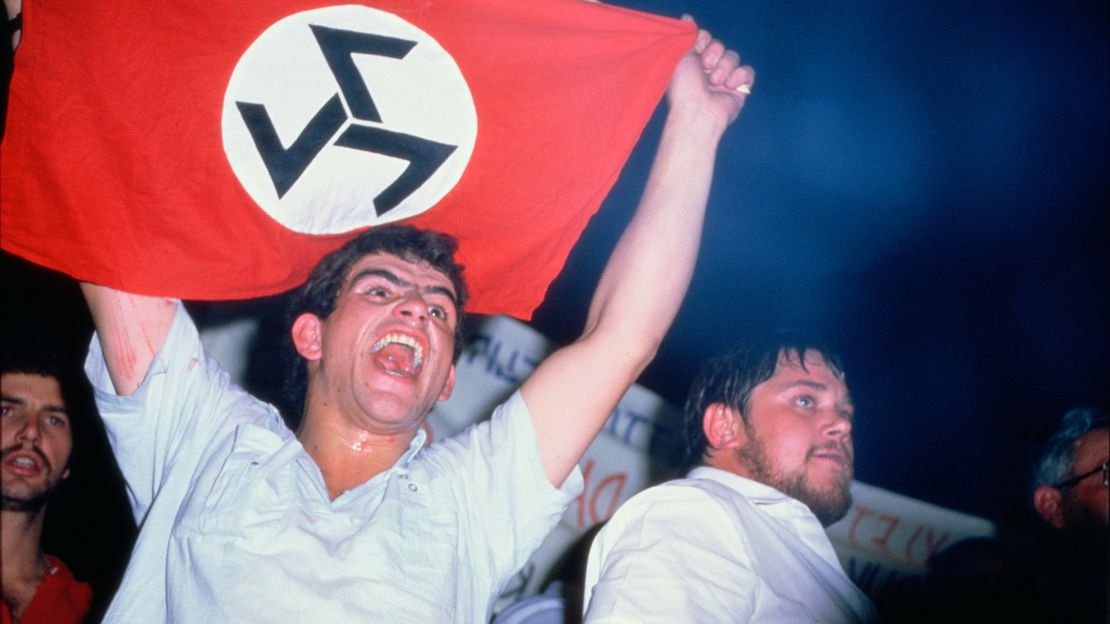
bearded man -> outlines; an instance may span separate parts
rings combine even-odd
[[[853,474],[852,422],[854,409],[838,356],[817,343],[797,336],[775,335],[759,344],[733,350],[709,362],[694,381],[685,410],[688,459],[696,465],[685,478],[649,488],[626,502],[596,537],[589,556],[584,602],[586,622],[745,622],[752,621],[859,622],[877,619],[873,605],[846,575],[823,529],[844,516],[852,504],[849,487]]]
[[[64,395],[62,378],[75,383],[64,374],[61,364],[48,353],[26,353],[9,349],[5,346],[0,371],[0,475],[2,483],[0,502],[0,556],[2,574],[3,602],[0,606],[0,624],[50,622],[58,624],[81,622],[89,610],[92,596],[90,586],[76,579],[62,561],[42,551],[42,537],[47,505],[53,493],[69,475],[74,441],[70,415]]]

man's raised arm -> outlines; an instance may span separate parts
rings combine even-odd
[[[739,66],[739,56],[700,30],[695,48],[680,60],[667,91],[669,110],[659,146],[640,204],[609,260],[594,295],[583,335],[575,342],[549,356],[522,386],[522,393],[531,414],[546,475],[556,487],[563,483],[624,393],[653,358],[686,293],[696,259],[718,143],[724,130],[738,116],[755,75],[751,67]]]
[[[127,293],[103,286],[82,282],[81,287],[89,307],[106,362],[109,374],[117,393],[125,396],[134,393],[143,381],[156,355],[161,351],[176,313],[177,305],[173,300]]]

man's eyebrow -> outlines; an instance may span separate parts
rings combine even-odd
[[[362,279],[368,277],[379,277],[398,287],[404,288],[413,286],[413,283],[401,278],[392,272],[386,269],[376,268],[369,268],[361,271],[351,278],[351,283],[352,286]],[[428,294],[437,294],[448,298],[457,307],[459,303],[454,292],[445,286],[431,285],[421,288],[422,292]]]
[[[783,386],[783,390],[791,389],[799,386],[811,388],[818,391],[824,391],[828,389],[828,385],[821,383],[808,380],[796,380],[791,382],[790,382]]]
[[[400,287],[405,287],[413,285],[409,282],[402,279],[392,272],[386,269],[374,268],[368,268],[361,271],[351,278],[350,283],[352,286],[361,280],[367,277],[380,277],[393,284]]]
[[[446,287],[432,285],[434,286],[428,286],[423,289],[424,292],[430,294],[438,294],[448,298],[457,308],[458,304],[458,301],[454,292],[450,289]]]
[[[3,402],[22,406],[27,404],[27,401],[20,397],[11,395],[3,394],[0,398]],[[43,408],[46,411],[55,413],[68,414],[67,408],[63,405],[48,405]]]
[[[816,391],[821,392],[827,391],[830,388],[825,384],[809,380],[802,379],[793,381],[786,384],[781,391],[786,391],[798,387],[803,387],[810,388]],[[847,407],[853,410],[855,409],[854,404],[850,397],[846,397],[844,402]]]

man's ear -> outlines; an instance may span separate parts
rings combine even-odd
[[[312,361],[319,360],[322,356],[321,335],[322,323],[318,316],[311,313],[302,313],[293,323],[291,331],[294,346],[299,354],[307,360]]]
[[[1042,485],[1035,490],[1033,497],[1033,503],[1034,507],[1043,520],[1055,528],[1060,529],[1064,528],[1065,521],[1062,506],[1062,492],[1058,489],[1049,485]]]
[[[451,396],[455,382],[455,367],[453,364],[450,369],[448,378],[441,393],[438,398],[439,401],[443,401],[448,399]]]
[[[747,440],[747,432],[741,414],[729,406],[723,403],[714,403],[707,407],[703,415],[703,430],[710,448],[715,450],[740,448]]]

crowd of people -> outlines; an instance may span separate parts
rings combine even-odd
[[[694,268],[718,143],[743,108],[756,74],[704,30],[670,80],[667,119],[642,201],[605,267],[580,338],[550,355],[489,419],[453,438],[428,446],[422,423],[436,402],[451,396],[468,292],[451,237],[402,225],[372,228],[322,260],[292,300],[289,328],[303,401],[300,424],[292,431],[276,409],[235,385],[201,346],[196,327],[180,301],[81,284],[96,330],[85,365],[139,531],[125,572],[103,616],[109,622],[208,621],[489,621],[497,594],[542,542],[583,486],[578,461],[626,390],[649,363],[680,306]],[[590,622],[877,621],[879,611],[846,574],[823,529],[848,512],[854,461],[852,400],[837,352],[813,337],[783,334],[714,357],[695,380],[684,411],[688,475],[647,489],[625,503],[591,541],[582,578],[582,604],[566,604],[564,615]],[[932,560],[924,588],[934,617],[958,599],[965,615],[1023,582],[1025,613],[1041,613],[1049,596],[1069,595],[1068,607],[1053,606],[1056,621],[1105,621],[1108,433],[1105,413],[1081,408],[1067,415],[1037,468],[1031,503],[1047,528],[1034,553],[1002,540],[954,546]],[[66,395],[78,381],[53,365],[5,359],[2,375],[3,622],[82,622],[94,604],[92,589],[42,546],[52,493],[71,476],[77,421]]]
[[[710,361],[694,381],[685,412],[689,475],[645,490],[622,506],[609,522],[590,531],[568,556],[554,590],[503,610],[496,622],[583,621],[632,621],[851,621],[876,618],[875,610],[843,572],[821,527],[838,519],[847,509],[852,464],[851,403],[836,353],[809,337],[781,334],[732,350]],[[1033,534],[1008,533],[956,543],[931,558],[916,600],[883,613],[888,621],[979,621],[1001,617],[1018,621],[1099,622],[1106,614],[1107,457],[1110,434],[1106,412],[1081,406],[1066,413],[1031,468],[1029,507],[1041,523]],[[0,377],[3,398],[2,449],[3,474],[2,547],[5,622],[65,622],[99,618],[117,580],[100,587],[99,605],[93,605],[90,585],[74,578],[64,562],[44,549],[43,529],[48,507],[57,490],[81,464],[72,461],[81,449],[74,443],[105,444],[102,434],[89,429],[96,415],[85,408],[87,384],[61,354],[65,347],[40,335],[5,340]],[[91,564],[109,568],[115,564],[101,558]]]

